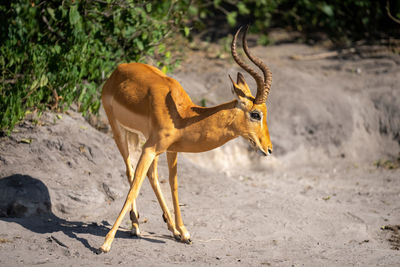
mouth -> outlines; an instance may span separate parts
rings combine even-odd
[[[262,156],[267,156],[269,155],[262,150],[263,149],[259,149],[257,150],[257,154],[258,154]]]
[[[254,149],[257,149],[257,145],[255,141],[250,138],[248,138],[248,140]]]
[[[257,153],[258,154],[262,156],[268,156],[268,154],[260,148],[259,147],[255,141],[250,138],[248,138],[248,142],[249,141],[253,148]]]

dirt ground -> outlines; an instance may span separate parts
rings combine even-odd
[[[180,199],[184,222],[191,234],[193,243],[189,245],[175,241],[162,219],[162,213],[148,181],[144,182],[138,201],[142,238],[130,237],[128,216],[124,221],[108,254],[95,254],[120,211],[128,190],[123,162],[110,133],[98,131],[73,109],[63,114],[44,113],[37,122],[34,114],[15,129],[11,137],[0,137],[0,266],[102,266],[106,265],[137,266],[208,266],[212,265],[231,266],[400,266],[400,167],[400,58],[397,54],[353,51],[335,57],[312,60],[294,60],[291,56],[327,53],[324,47],[289,43],[264,47],[251,47],[252,51],[269,65],[273,74],[273,83],[268,102],[268,123],[274,148],[273,157],[260,158],[243,139],[237,139],[213,151],[197,154],[179,154],[178,171]],[[196,103],[205,103],[210,106],[232,99],[228,74],[234,77],[239,69],[232,61],[214,58],[214,54],[201,50],[192,52],[181,68],[171,75],[179,81]],[[161,186],[171,209],[166,160],[163,155],[159,165]],[[244,75],[251,87],[256,85],[249,76]],[[96,125],[105,123],[102,116]]]

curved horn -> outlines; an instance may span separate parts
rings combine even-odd
[[[246,37],[249,26],[247,25],[245,30],[243,34],[243,48],[245,53],[250,60],[261,69],[264,75],[264,85],[261,91],[258,87],[256,98],[254,102],[256,104],[260,104],[264,103],[267,99],[271,86],[272,82],[272,74],[270,70],[260,59],[253,56],[250,52],[248,48]]]
[[[261,76],[254,70],[249,66],[242,61],[239,57],[236,50],[236,43],[237,37],[242,28],[243,27],[240,27],[234,36],[231,46],[231,52],[233,57],[237,64],[241,67],[252,76],[255,80],[257,84],[257,95],[255,99],[255,103],[257,101],[257,103],[258,104],[259,104],[260,98],[260,93],[264,91],[264,86],[265,88],[264,82]],[[259,100],[258,101],[257,100],[257,96]]]

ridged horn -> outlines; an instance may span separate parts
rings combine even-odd
[[[236,32],[232,41],[231,48],[231,52],[234,59],[237,64],[252,76],[255,80],[257,84],[257,95],[254,102],[255,103],[259,104],[260,99],[261,97],[259,96],[264,90],[264,82],[262,77],[253,69],[242,61],[239,57],[236,50],[236,45],[237,37],[242,28],[243,27],[240,27],[237,32]],[[258,100],[257,99],[258,96]]]
[[[244,51],[247,56],[254,64],[260,68],[263,73],[264,77],[264,86],[262,90],[258,88],[256,97],[254,103],[257,104],[261,104],[266,102],[271,87],[272,81],[272,74],[269,68],[258,58],[253,56],[250,52],[248,48],[246,37],[248,30],[249,26],[247,25],[245,30],[243,34],[243,47]]]

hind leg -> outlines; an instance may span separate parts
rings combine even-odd
[[[106,112],[113,134],[114,139],[120,152],[126,166],[126,174],[129,183],[131,187],[133,183],[134,171],[132,167],[129,152],[129,145],[138,146],[139,138],[137,134],[128,131],[119,125],[119,123],[114,119],[113,115],[112,108],[107,106],[104,102],[104,108]],[[139,215],[137,211],[136,204],[136,200],[133,200],[131,208],[130,216],[132,223],[132,235],[140,235],[139,225],[138,221]]]
[[[159,184],[157,167],[158,161],[158,157],[157,155],[153,161],[153,162],[148,171],[147,175],[148,177],[153,190],[157,198],[163,213],[162,217],[167,224],[168,230],[170,230],[176,238],[179,237],[180,233],[177,230],[174,222],[168,208],[163,195]]]
[[[139,214],[137,210],[136,202],[136,198],[132,200],[132,205],[130,213],[130,217],[132,224],[131,234],[134,236],[140,236],[140,232],[138,218],[139,220]],[[126,131],[125,137],[128,148],[128,154],[129,152],[129,146],[137,147],[139,142],[139,138],[138,134],[132,132]],[[133,174],[134,176],[133,170],[131,166],[130,160],[130,156],[128,156],[128,164],[130,168],[129,175],[127,171],[127,175],[130,186],[132,186],[133,182]]]

